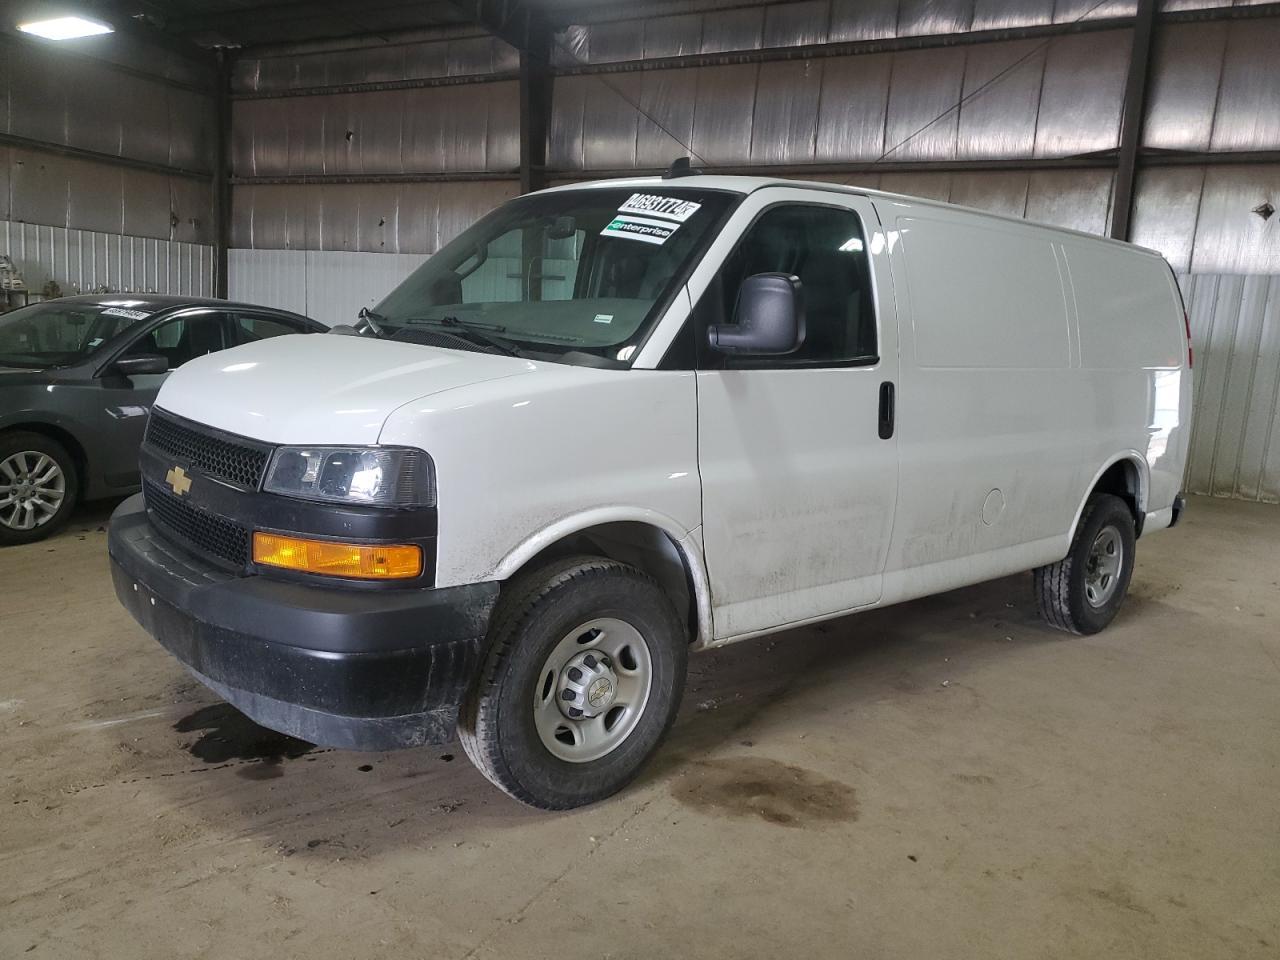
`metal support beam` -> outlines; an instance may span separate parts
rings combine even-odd
[[[529,23],[525,46],[520,49],[519,86],[520,146],[520,172],[521,192],[526,193],[541,189],[546,186],[547,134],[552,101],[553,77],[550,63],[551,43],[551,31],[545,22],[539,18]]]
[[[1133,34],[1129,67],[1122,107],[1117,169],[1114,186],[1111,223],[1109,233],[1113,239],[1129,240],[1136,183],[1138,153],[1141,146],[1146,110],[1146,96],[1150,72],[1150,52],[1156,24],[1156,0],[1138,0]]]
[[[212,237],[214,249],[214,297],[228,297],[228,251],[230,246],[231,188],[229,173],[229,160],[231,129],[231,62],[226,49],[219,48],[217,52],[217,89],[215,95],[215,124],[212,190]]]
[[[0,132],[0,145],[9,146],[67,157],[79,159],[169,176],[176,176],[200,180],[207,180],[211,177],[209,171],[195,170],[158,163],[61,144],[56,144]]]

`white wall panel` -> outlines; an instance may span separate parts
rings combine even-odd
[[[0,220],[0,252],[9,255],[22,272],[28,289],[37,295],[50,280],[57,284],[63,295],[94,292],[143,292],[206,296],[213,296],[214,251],[207,245]]]
[[[232,249],[229,253],[229,295],[231,299],[287,309],[306,315],[329,325],[354,322],[361,307],[371,307],[379,301],[426,259],[424,255],[389,254],[306,250],[258,250]]]

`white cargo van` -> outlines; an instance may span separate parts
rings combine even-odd
[[[628,782],[659,743],[677,711],[689,652],[1031,569],[1043,616],[1062,630],[1092,634],[1117,615],[1133,570],[1136,538],[1176,522],[1190,421],[1191,359],[1175,277],[1159,255],[1133,246],[923,200],[834,185],[720,176],[675,176],[576,185],[527,195],[498,208],[446,246],[344,335],[275,338],[190,362],[160,392],[141,451],[144,491],[115,512],[109,538],[117,594],[141,624],[206,684],[260,723],[317,743],[371,751],[460,737],[479,769],[513,797],[543,808],[568,808],[607,797]]]

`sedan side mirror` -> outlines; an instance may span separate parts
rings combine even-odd
[[[148,354],[122,358],[115,361],[112,368],[113,372],[128,377],[139,375],[151,375],[167,373],[169,369],[169,361],[165,356]]]
[[[732,325],[714,325],[707,328],[710,348],[726,354],[761,355],[783,355],[793,353],[802,346],[805,338],[805,321],[802,286],[798,277],[782,273],[762,273],[747,278],[741,285]]]

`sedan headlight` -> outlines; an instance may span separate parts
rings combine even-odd
[[[274,453],[264,487],[266,491],[309,500],[392,507],[432,506],[435,502],[435,482],[433,466],[429,456],[421,450],[409,448],[374,447],[280,447]]]

